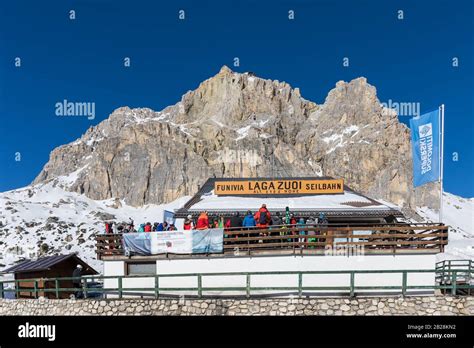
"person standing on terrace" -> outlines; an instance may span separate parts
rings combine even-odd
[[[196,229],[201,230],[208,229],[209,227],[209,221],[208,214],[206,211],[202,211],[204,212],[201,212],[199,217],[198,218],[196,226]]]
[[[262,204],[261,208],[258,210],[254,217],[256,222],[257,222],[257,227],[263,228],[267,228],[271,220],[271,215],[266,206],[266,204]]]
[[[247,228],[251,228],[256,226],[256,222],[255,219],[250,210],[248,210],[246,215],[244,219],[243,218],[242,226]]]

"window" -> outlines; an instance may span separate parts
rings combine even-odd
[[[127,275],[156,275],[156,262],[138,262],[134,263],[127,263],[126,271]]]

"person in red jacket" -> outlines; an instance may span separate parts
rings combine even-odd
[[[144,228],[144,232],[151,232],[152,226],[150,222],[147,222]]]
[[[271,220],[271,215],[267,208],[266,209],[266,204],[262,204],[261,208],[255,213],[254,217],[257,224],[257,227],[266,228],[269,224]]]
[[[190,230],[195,228],[194,223],[192,219],[192,215],[188,215],[186,219],[184,220],[184,224],[183,226],[184,230]]]
[[[265,229],[269,226],[271,219],[271,215],[267,208],[266,209],[266,204],[262,204],[261,208],[255,213],[254,217],[257,225],[256,226],[261,229]],[[268,233],[261,233],[258,235],[263,236],[268,236]],[[258,243],[262,243],[265,241],[263,240],[259,240]]]
[[[202,211],[197,221],[196,228],[196,229],[201,230],[208,229],[209,227],[209,220],[208,215],[206,211],[203,212]]]

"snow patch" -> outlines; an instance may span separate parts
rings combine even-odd
[[[0,263],[8,267],[25,258],[35,258],[42,244],[46,244],[49,248],[48,255],[78,253],[80,257],[98,271],[102,272],[102,261],[98,260],[95,253],[95,243],[94,236],[104,232],[104,226],[100,214],[111,214],[115,216],[117,222],[127,222],[131,217],[136,225],[146,222],[162,222],[164,209],[172,211],[183,206],[191,197],[184,196],[171,203],[160,205],[148,205],[141,207],[133,207],[128,205],[122,200],[118,201],[121,206],[117,208],[115,199],[97,201],[74,192],[67,191],[52,182],[48,182],[6,192],[0,194],[0,218],[1,226]],[[62,181],[73,181],[73,177],[78,175],[83,168],[67,176],[63,176]]]
[[[443,223],[450,226],[448,238],[448,244],[445,249],[445,252],[437,255],[437,259],[440,261],[447,259],[474,259],[474,198],[467,199],[445,192],[443,193]],[[416,212],[427,222],[439,222],[439,217],[438,211],[425,207],[419,207]]]

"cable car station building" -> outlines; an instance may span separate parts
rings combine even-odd
[[[160,252],[145,255],[125,252],[122,235],[97,236],[97,255],[104,263],[104,276],[174,275],[159,280],[164,287],[175,288],[196,285],[197,280],[179,276],[193,273],[210,274],[245,272],[258,272],[252,278],[252,286],[260,287],[262,294],[273,293],[264,289],[270,287],[285,287],[298,281],[308,287],[315,286],[332,288],[345,286],[350,282],[361,288],[376,284],[387,286],[387,290],[377,292],[390,292],[389,287],[409,282],[421,287],[434,285],[435,279],[432,273],[410,273],[401,277],[400,273],[390,273],[395,270],[435,270],[436,254],[442,252],[448,241],[448,227],[442,224],[407,223],[400,209],[392,204],[360,194],[344,184],[343,180],[326,177],[311,178],[284,178],[280,179],[264,178],[209,178],[195,195],[181,208],[175,211],[177,231],[172,232],[186,236],[192,234],[194,242],[202,231],[182,231],[183,221],[190,214],[195,221],[201,212],[206,211],[210,218],[219,217],[229,218],[237,212],[243,217],[249,210],[254,214],[264,203],[271,214],[285,215],[287,206],[296,219],[316,218],[323,212],[327,218],[327,222],[302,225],[283,225],[260,228],[244,228],[238,227],[221,229],[221,249],[217,252],[184,253]],[[202,276],[200,282],[209,288],[223,286],[245,287],[248,278],[241,276]],[[136,277],[132,279],[123,279],[124,287],[153,286],[153,280]],[[276,272],[298,272],[315,274],[293,274],[267,275]],[[337,290],[325,291],[316,290],[311,293],[337,294]],[[354,278],[348,271],[368,272]],[[105,284],[113,288],[117,284],[111,279]],[[209,291],[208,295],[223,295],[218,291]],[[151,232],[146,234],[159,234],[164,232]],[[286,290],[278,294],[289,294]],[[165,238],[159,235],[151,238]]]

